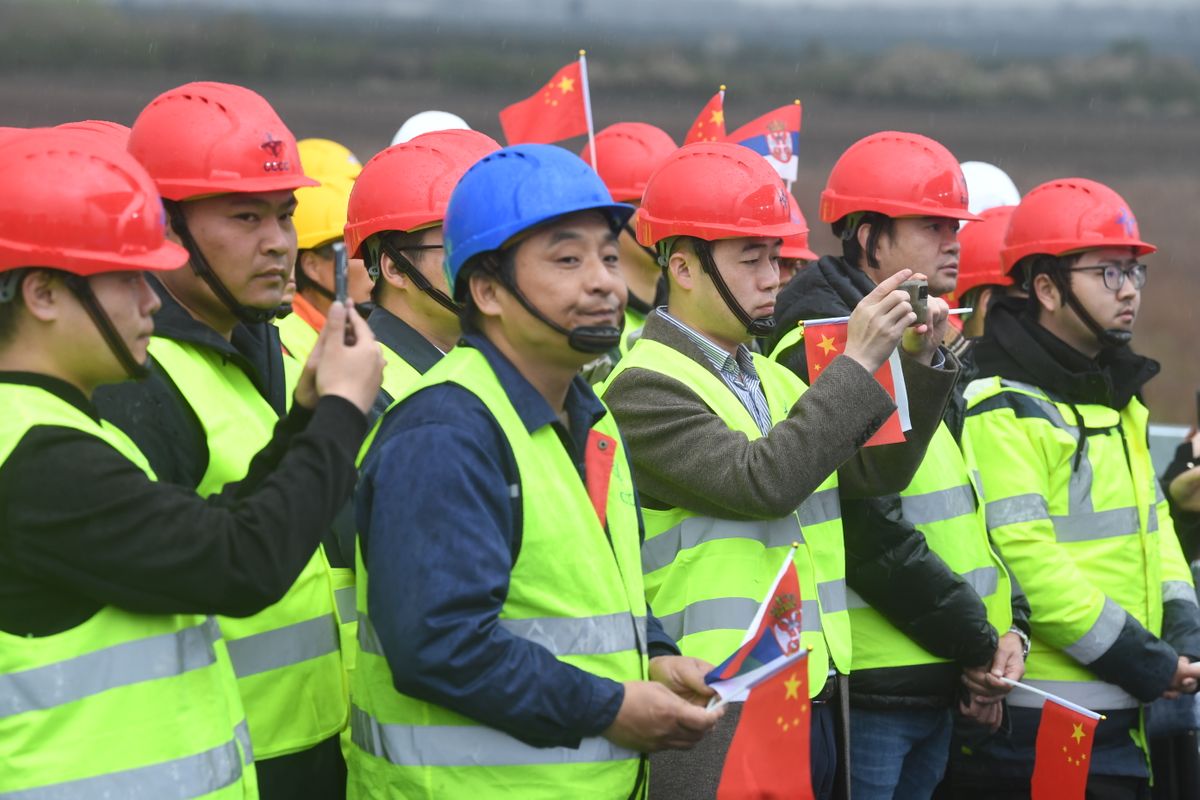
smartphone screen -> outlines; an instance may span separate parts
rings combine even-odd
[[[332,246],[334,253],[335,266],[334,281],[334,292],[336,302],[344,304],[348,297],[348,258],[344,242],[334,242]]]

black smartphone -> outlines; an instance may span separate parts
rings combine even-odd
[[[348,256],[344,242],[338,241],[331,245],[334,255],[334,288],[335,302],[345,305],[349,297],[348,290]],[[347,318],[344,334],[344,343],[349,346],[355,345],[356,337],[351,320]],[[352,309],[350,313],[356,313]]]

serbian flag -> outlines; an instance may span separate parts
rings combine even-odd
[[[876,372],[874,377],[894,401],[898,408],[864,446],[871,446],[901,443],[905,441],[904,433],[912,428],[906,386],[898,353],[894,350],[888,360]],[[803,323],[805,348],[810,383],[816,380],[823,368],[844,351],[847,337],[848,324],[845,320],[837,322],[815,320]]]
[[[1094,734],[1100,715],[1073,704],[1064,704],[1048,698],[1044,704],[1036,740],[1035,764],[1031,787],[1033,800],[1084,800]]]
[[[586,99],[586,87],[581,61],[575,61],[563,67],[537,92],[528,98],[508,106],[500,111],[499,119],[508,144],[531,143],[553,143],[588,132],[588,109]]]
[[[787,181],[789,185],[798,179],[798,153],[802,114],[801,102],[797,100],[792,104],[773,110],[746,124],[727,136],[726,141],[738,143],[759,153],[771,164],[783,180]]]
[[[739,648],[723,662],[707,674],[705,680],[724,701],[744,699],[746,693],[755,683],[768,677],[784,665],[784,661],[804,655],[806,651],[801,644],[802,618],[802,605],[799,581],[794,562],[794,556],[798,543],[789,549],[771,587],[756,613]]]
[[[723,105],[726,86],[722,85],[719,90],[702,109],[685,136],[684,145],[696,142],[721,141],[725,140],[726,132]]]
[[[810,754],[810,703],[807,672],[807,652],[801,652],[764,680],[753,687],[742,709],[724,764],[716,795],[717,800],[812,800]]]

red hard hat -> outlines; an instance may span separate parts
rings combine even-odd
[[[677,149],[675,141],[663,130],[650,124],[638,122],[624,122],[611,125],[597,133],[595,137],[596,158],[600,165],[597,171],[616,202],[640,201],[649,178],[666,157]],[[591,166],[591,149],[586,145],[580,153],[581,158]]]
[[[56,126],[60,130],[69,130],[102,136],[121,149],[127,149],[131,132],[130,128],[122,124],[104,120],[84,120],[65,123]]]
[[[134,122],[128,148],[150,173],[164,198],[177,201],[208,195],[291,190],[319,184],[303,175],[295,138],[264,97],[244,87],[214,82],[194,82],[172,89],[153,99]]]
[[[1012,215],[1001,255],[1004,268],[1009,271],[1024,257],[1035,254],[1059,256],[1075,251],[1108,247],[1132,247],[1139,256],[1154,252],[1158,248],[1141,240],[1136,219],[1124,199],[1109,187],[1091,180],[1080,178],[1065,178],[1044,183],[1027,193]]]
[[[362,245],[370,236],[385,231],[410,231],[439,223],[444,217],[451,193],[466,170],[484,156],[501,148],[499,144],[478,131],[450,130],[426,133],[406,142],[391,146],[374,156],[363,168],[350,195],[345,236],[346,247],[352,257],[362,257]]]
[[[0,193],[0,271],[29,267],[48,267],[83,276],[126,270],[169,270],[181,267],[188,261],[187,251],[165,238],[165,216],[159,194],[145,170],[131,155],[101,139],[74,131],[33,129],[0,137],[0,172],[4,177],[4,191]]]
[[[816,260],[820,257],[810,249],[808,240],[809,228],[804,216],[795,197],[789,193],[788,197],[789,207],[789,214],[792,221],[798,223],[804,227],[804,232],[785,237],[779,254],[781,258],[812,260]]]
[[[977,216],[969,212],[967,186],[959,163],[942,144],[919,134],[885,131],[862,138],[845,151],[834,166],[821,197],[820,219],[830,224],[854,212],[877,212],[891,217],[928,216],[976,221]]]
[[[793,221],[789,213],[788,194],[779,176],[763,157],[739,144],[720,142],[696,142],[678,149],[668,157],[649,179],[635,218],[637,239],[643,246],[652,246],[665,239],[677,236],[691,236],[708,241],[744,237],[788,237],[805,231],[807,226]]]
[[[1010,286],[1014,284],[1012,277],[1002,264],[1000,255],[1008,225],[1016,206],[998,206],[981,211],[979,221],[969,222],[960,229],[958,236],[960,247],[959,270],[955,293],[959,299],[972,289],[985,285]]]

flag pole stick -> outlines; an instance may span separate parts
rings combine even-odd
[[[586,56],[586,50],[580,48],[579,53],[580,70],[587,128],[590,159],[593,169],[598,171],[593,118],[590,97],[590,92]]]
[[[787,190],[789,194],[792,193],[792,187],[796,181],[790,180],[785,181]],[[800,106],[801,102],[798,98],[794,100],[794,105]],[[798,150],[792,155],[797,159],[797,163],[798,162],[799,156]],[[797,164],[797,172],[798,170],[798,163]],[[790,138],[790,132],[789,135]],[[798,174],[797,177],[798,180]]]
[[[807,325],[818,325],[847,323],[851,316],[834,317],[805,320],[796,323],[802,326]],[[955,308],[948,311],[949,316],[958,316],[973,313],[974,308]]]
[[[1106,716],[1093,711],[1066,700],[1058,696],[1033,686],[1005,677],[998,678],[1013,687],[1021,689],[1036,694],[1053,701],[1085,716],[1095,719],[1106,720]]]
[[[728,704],[730,700],[716,693],[706,706],[706,710],[714,710]],[[759,680],[765,680],[775,675],[790,664],[798,660],[798,657],[793,657],[777,669],[772,671],[769,675],[764,676]],[[810,655],[814,648],[810,645],[805,647],[807,652]]]

